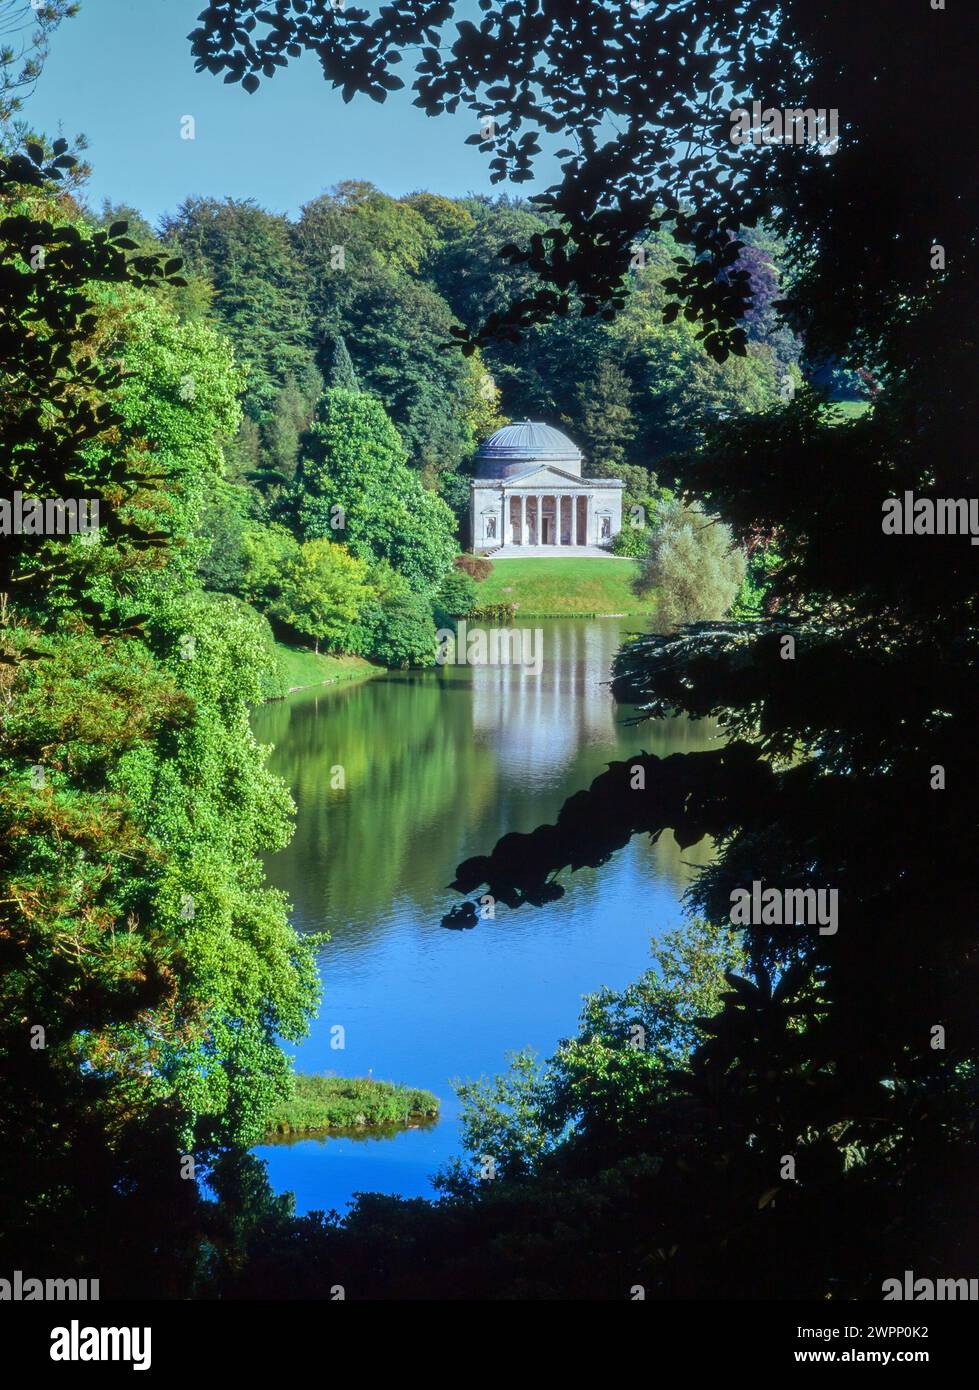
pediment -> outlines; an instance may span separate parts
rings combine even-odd
[[[561,469],[554,465],[535,465],[525,471],[511,475],[500,481],[507,487],[519,486],[520,488],[551,484],[559,485],[566,489],[569,484],[580,487],[586,486],[581,477]]]

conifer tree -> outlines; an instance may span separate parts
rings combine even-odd
[[[328,386],[356,392],[360,390],[360,385],[348,350],[343,335],[338,335],[335,342],[330,366]]]

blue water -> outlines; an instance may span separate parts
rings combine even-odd
[[[605,686],[614,649],[633,625],[615,620],[544,622],[545,660],[540,677],[519,669],[450,668],[304,692],[255,712],[257,736],[276,746],[271,765],[289,782],[299,809],[293,844],[268,861],[270,879],[290,893],[299,930],[329,930],[332,938],[320,955],[324,994],[320,1015],[295,1055],[297,1069],[399,1081],[433,1090],[443,1102],[437,1125],[378,1136],[303,1139],[260,1146],[275,1190],[294,1192],[298,1211],[343,1209],[356,1191],[432,1196],[431,1174],[460,1151],[459,1108],[450,1081],[502,1071],[509,1052],[531,1045],[543,1056],[574,1031],[582,996],[603,986],[622,988],[650,965],[650,940],[681,919],[680,895],[710,851],[704,845],[681,853],[672,838],[634,841],[601,870],[566,875],[567,895],[544,908],[498,909],[496,919],[460,933],[443,929],[439,918],[459,898],[446,888],[460,859],[487,851],[507,830],[528,830],[553,819],[566,797],[587,784],[611,761],[641,749],[662,754],[711,746],[714,726],[672,719],[631,729]],[[331,787],[331,768],[343,767],[346,786]],[[331,1045],[338,1024],[344,1033],[342,1050]]]

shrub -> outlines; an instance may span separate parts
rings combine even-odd
[[[511,603],[501,602],[476,608],[467,616],[478,622],[508,626],[514,622],[516,607]]]
[[[707,515],[698,504],[687,506],[678,503],[664,513],[661,524],[652,535],[637,583],[638,593],[655,590],[657,625],[663,632],[687,623],[720,619],[730,609],[746,572],[746,559],[743,551],[734,545],[730,528]]]
[[[613,538],[611,549],[614,555],[636,558],[641,558],[645,556],[649,545],[649,533],[645,527],[636,527],[626,524]]]
[[[494,568],[492,562],[487,558],[468,553],[463,553],[455,557],[454,564],[456,568],[470,576],[474,581],[479,582],[487,578]]]
[[[369,656],[390,667],[402,669],[413,665],[430,665],[434,663],[436,648],[435,629],[430,602],[417,593],[397,596],[381,603],[370,643]]]
[[[438,627],[445,626],[445,620],[457,617],[468,616],[476,606],[477,590],[475,581],[466,573],[460,570],[453,570],[443,581],[436,593],[434,601],[435,621]]]

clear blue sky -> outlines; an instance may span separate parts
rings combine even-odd
[[[410,91],[392,94],[382,106],[357,96],[348,106],[325,80],[313,54],[296,60],[252,96],[206,73],[195,74],[187,37],[203,7],[202,0],[81,0],[81,12],[54,35],[49,61],[24,114],[35,128],[50,136],[86,134],[94,176],[86,195],[97,205],[103,196],[139,208],[152,222],[191,195],[251,197],[272,210],[290,212],[342,179],[365,178],[395,196],[421,188],[448,195],[482,192],[534,193],[557,177],[557,161],[540,161],[537,183],[490,185],[486,157],[463,141],[476,129],[469,114],[428,118],[411,104],[408,53],[399,71]],[[180,117],[190,114],[196,119],[196,140],[180,139]]]

